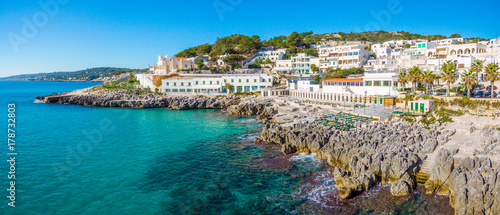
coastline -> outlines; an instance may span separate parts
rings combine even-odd
[[[425,184],[427,192],[450,195],[450,205],[455,208],[455,214],[500,214],[500,166],[487,157],[481,156],[467,157],[457,160],[452,157],[461,151],[443,147],[457,131],[435,123],[427,130],[421,123],[410,123],[400,120],[383,120],[362,124],[354,131],[334,130],[310,121],[321,114],[311,113],[303,118],[294,116],[287,124],[278,122],[282,117],[277,117],[286,104],[275,103],[273,99],[266,99],[249,96],[245,97],[227,96],[169,96],[154,94],[129,94],[123,91],[94,92],[89,88],[81,91],[36,98],[49,103],[72,104],[107,107],[140,108],[166,108],[174,110],[199,109],[221,109],[235,115],[254,115],[263,120],[264,129],[257,139],[282,146],[282,151],[286,154],[302,152],[307,153],[315,153],[319,158],[327,160],[328,164],[335,167],[334,176],[342,198],[352,198],[380,183],[391,183],[391,193],[396,196],[409,195],[416,187],[417,183]],[[434,162],[427,174],[421,174],[429,158]],[[498,131],[490,130],[491,136],[499,136]],[[490,137],[489,141],[498,141]]]

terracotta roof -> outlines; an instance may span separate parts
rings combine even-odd
[[[355,82],[363,81],[363,78],[335,78],[326,80],[324,81],[338,81]]]

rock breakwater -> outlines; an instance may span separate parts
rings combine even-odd
[[[57,94],[45,97],[39,97],[36,99],[49,103],[70,104],[90,106],[111,107],[134,108],[167,108],[173,110],[202,109],[224,109],[232,105],[238,104],[240,101],[240,97],[236,96],[221,96],[217,97],[213,96],[172,96],[153,94],[154,93],[146,94],[130,93],[126,91],[98,91],[96,92],[86,93],[74,95],[62,94]]]

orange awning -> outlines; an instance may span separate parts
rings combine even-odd
[[[332,78],[334,79],[329,79],[324,81],[332,81],[345,82],[343,81],[348,82],[358,82],[363,81],[363,78]]]

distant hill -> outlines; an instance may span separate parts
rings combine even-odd
[[[55,72],[47,73],[29,74],[25,74],[6,77],[0,79],[0,81],[100,81],[101,78],[112,76],[114,73],[122,71],[129,72],[144,72],[148,69],[133,69],[125,68],[103,67],[98,67],[96,68],[91,68],[83,70],[68,72]]]

